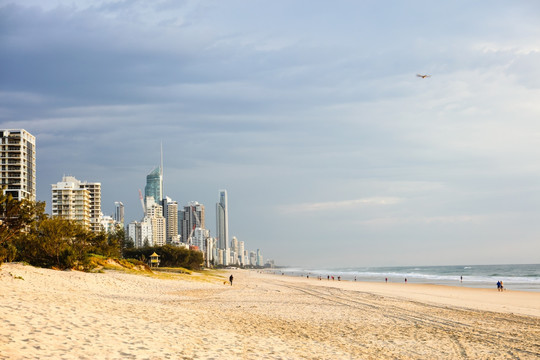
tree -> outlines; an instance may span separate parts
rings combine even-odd
[[[4,194],[5,186],[0,193],[0,246],[11,241],[16,237],[38,221],[46,217],[45,210],[45,202],[34,202],[26,199],[20,200],[13,199],[11,194]]]
[[[5,186],[0,191],[0,264],[7,258],[9,262],[15,260],[18,250],[14,243],[20,236],[29,233],[38,222],[46,217],[45,210],[45,202],[35,202],[25,199],[19,201],[13,198],[11,194],[4,194]]]
[[[80,266],[85,267],[85,262],[92,245],[90,241],[91,233],[78,222],[58,217],[53,217],[41,220],[34,231],[28,233],[21,237],[16,241],[16,245],[18,252],[17,259],[21,261],[26,261],[35,266],[46,267],[55,267],[61,269],[71,268]]]

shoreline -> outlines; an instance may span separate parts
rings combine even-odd
[[[440,284],[423,283],[377,282],[373,281],[331,280],[286,275],[266,274],[280,278],[298,280],[308,284],[315,282],[322,286],[334,287],[346,290],[364,292],[389,297],[399,298],[441,305],[460,307],[467,309],[517,314],[540,317],[540,293],[531,291],[513,290],[498,291],[495,287],[491,289]]]
[[[406,277],[409,283],[441,285],[487,289],[496,288],[497,281],[503,281],[507,289],[531,292],[540,292],[540,264],[502,264],[504,265],[438,266],[423,266],[415,267],[411,266],[395,267],[354,268],[318,269],[305,269],[297,267],[282,267],[266,271],[293,276],[308,276],[313,277],[322,276],[324,280],[328,276],[341,277],[342,280],[354,281],[355,277],[357,281],[372,282],[385,282],[386,277],[389,282],[398,283],[403,282]]]
[[[418,284],[340,282],[276,275],[250,270],[227,270],[209,274],[187,275],[145,276],[115,271],[92,273],[43,269],[21,264],[3,264],[0,269],[0,359],[60,358],[95,359],[342,359],[504,358],[509,356],[525,359],[537,359],[540,355],[540,294],[514,291],[499,293],[495,290],[470,289]],[[226,280],[230,274],[234,275],[233,287]]]

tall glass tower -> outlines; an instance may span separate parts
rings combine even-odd
[[[147,175],[146,180],[147,178],[145,189],[145,197],[153,197],[156,204],[161,204],[163,196],[162,189],[162,177],[161,166],[157,166],[151,173]]]
[[[220,200],[216,205],[216,233],[218,249],[229,249],[228,232],[228,215],[227,194],[227,190],[220,190],[219,193]]]

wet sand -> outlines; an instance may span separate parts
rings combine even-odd
[[[500,359],[540,359],[540,293],[509,291],[501,293],[494,290],[429,285],[369,283],[309,279],[266,274],[253,271],[235,270],[233,286],[223,283],[230,273],[224,273],[222,279],[200,276],[182,277],[168,274],[166,278],[157,278],[112,271],[100,274],[42,269],[16,264],[4,264],[0,269],[0,359]]]

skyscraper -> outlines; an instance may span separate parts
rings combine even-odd
[[[164,201],[164,217],[166,221],[166,240],[167,244],[175,244],[179,243],[178,218],[178,202],[174,201],[167,196]]]
[[[22,128],[15,130],[0,130],[0,163],[1,168],[0,175],[0,186],[7,186],[5,193],[10,194],[17,200],[27,199],[32,201],[36,201],[36,168],[35,137]]]
[[[153,197],[149,196],[146,200],[147,205],[146,212],[143,222],[148,221],[151,223],[153,243],[154,246],[164,246],[166,243],[166,223],[165,219],[162,215],[163,213],[162,206],[154,201]]]
[[[152,197],[157,204],[161,204],[163,199],[162,186],[162,177],[161,166],[157,166],[151,173],[147,175],[146,180],[147,178],[145,189],[145,198]]]
[[[200,204],[195,201],[191,201],[188,206],[184,206],[184,210],[179,212],[180,233],[182,242],[186,243],[189,241],[190,235],[193,236],[192,232],[193,232],[195,228],[205,228],[205,210],[204,205]]]
[[[218,249],[229,249],[228,230],[228,215],[227,194],[227,190],[220,190],[219,194],[220,198],[219,202],[216,205],[216,234]]]

